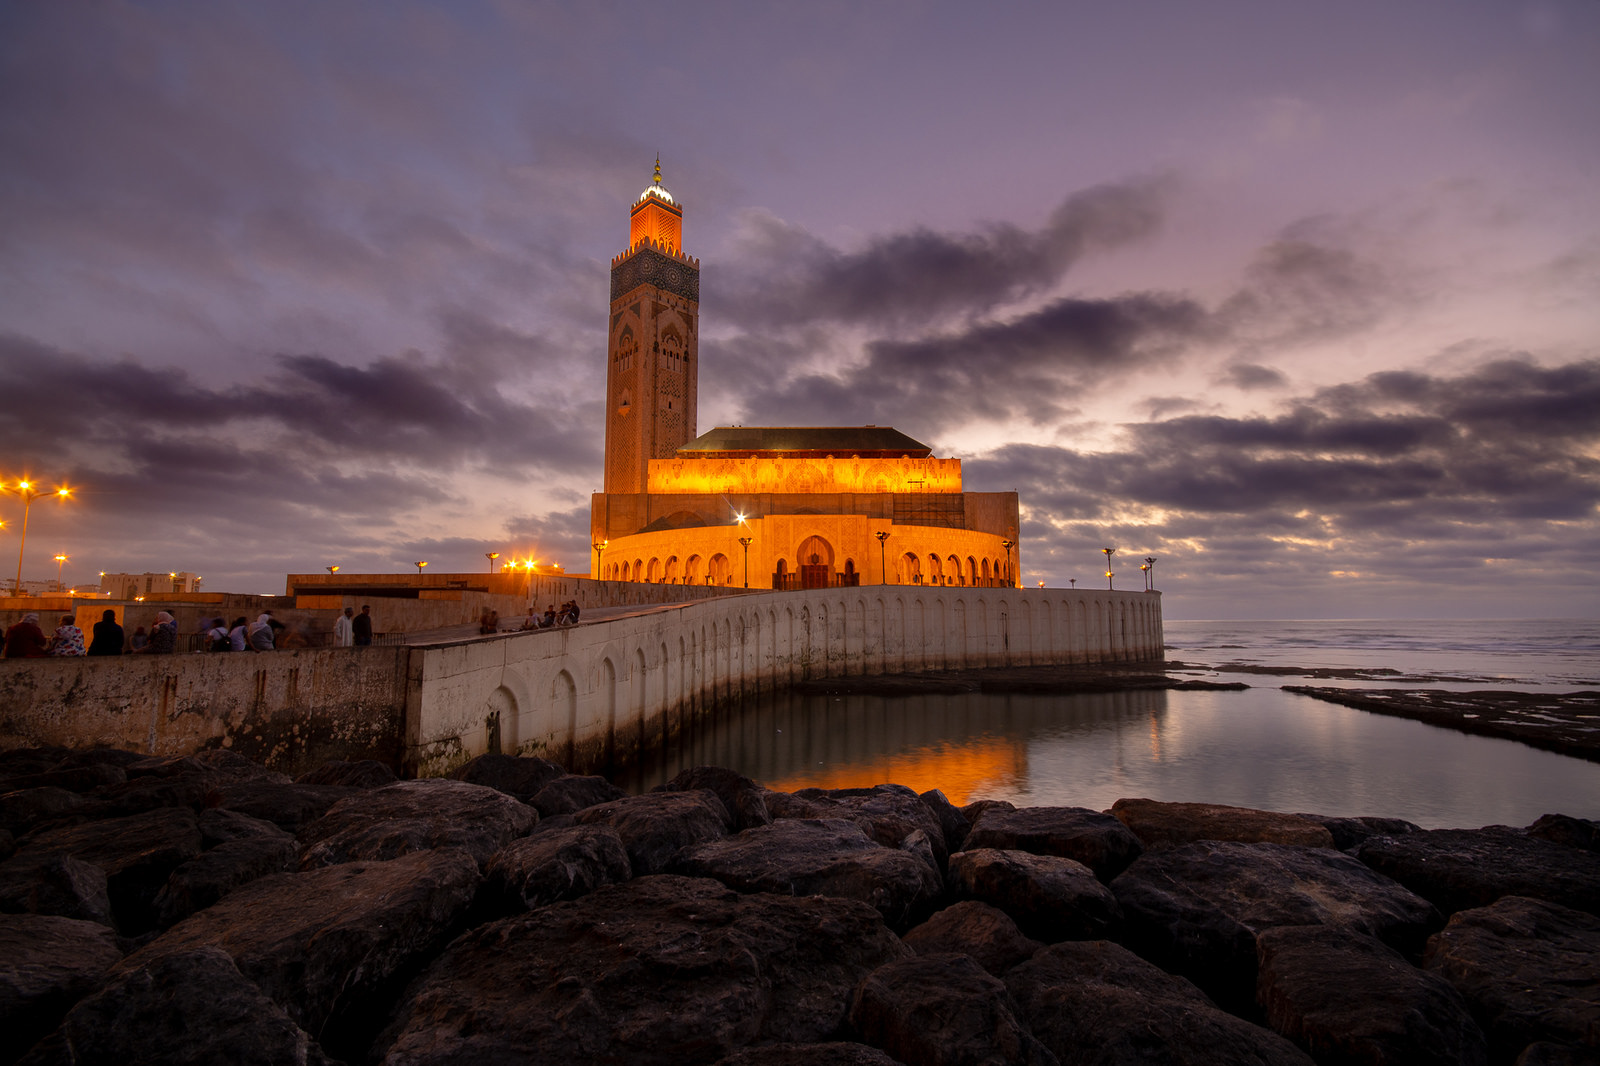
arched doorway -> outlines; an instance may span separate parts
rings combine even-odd
[[[830,544],[819,536],[813,535],[806,538],[800,545],[797,553],[801,578],[800,585],[801,589],[826,588],[831,584],[834,553]]]

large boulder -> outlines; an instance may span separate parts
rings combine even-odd
[[[392,784],[399,780],[393,769],[384,763],[371,759],[353,761],[333,760],[302,774],[294,780],[298,784],[340,786],[358,788],[377,788]]]
[[[1600,852],[1600,822],[1558,814],[1545,814],[1527,827],[1526,832],[1529,836],[1593,852]]]
[[[489,890],[509,910],[532,909],[561,900],[576,899],[604,885],[626,881],[632,876],[631,864],[620,836],[608,825],[583,825],[544,831],[512,841],[492,857],[485,872]]]
[[[616,831],[627,851],[633,872],[637,877],[665,871],[681,849],[726,836],[732,829],[732,819],[716,794],[705,789],[686,792],[664,792],[624,798],[587,808],[574,815],[579,825],[608,825]]]
[[[0,1062],[8,1062],[57,1025],[73,1003],[100,987],[107,971],[124,957],[113,932],[102,924],[54,916],[0,914],[0,1035]]]
[[[948,848],[939,819],[912,789],[897,784],[882,784],[868,788],[823,789],[809,788],[796,791],[795,796],[813,805],[818,817],[848,819],[858,824],[869,837],[888,847],[898,847],[913,833],[920,829],[926,835],[941,870],[947,860]]]
[[[1465,998],[1488,1038],[1495,1059],[1509,1062],[1526,1045],[1538,1041],[1566,1044],[1600,1045],[1600,920],[1591,914],[1534,899],[1506,897],[1486,907],[1458,911],[1428,945],[1424,966],[1450,982]]]
[[[639,1066],[710,1063],[747,1044],[825,1041],[841,1030],[854,984],[884,962],[910,954],[869,906],[843,899],[791,899],[767,894],[741,895],[714,881],[659,874],[601,888],[587,896],[481,926],[458,938],[409,988],[378,1050],[387,1047],[387,1066],[456,1061],[570,1065],[577,1062],[625,1062]]]
[[[240,887],[210,907],[187,918],[123,961],[128,972],[164,956],[210,947],[219,948],[296,1022],[337,1055],[354,1049],[364,1058],[364,1043],[378,1027],[402,980],[440,949],[459,928],[481,883],[476,859],[461,849],[417,851],[389,861],[354,861],[306,872],[272,875]]]
[[[602,777],[595,775],[567,775],[549,782],[533,797],[531,804],[543,818],[575,813],[591,806],[623,798],[628,794]]]
[[[1487,1045],[1464,1000],[1448,982],[1415,966],[1378,940],[1349,930],[1326,926],[1294,926],[1265,930],[1257,938],[1259,972],[1256,996],[1270,1026],[1312,1054],[1324,1066],[1487,1066]]]
[[[1352,852],[1364,863],[1433,903],[1445,916],[1464,909],[1482,907],[1508,895],[1531,897],[1600,915],[1600,854],[1529,836],[1515,829],[1494,826],[1476,830],[1441,829],[1368,839]]]
[[[1122,914],[1116,899],[1087,866],[1068,858],[1017,851],[985,848],[960,852],[950,858],[948,880],[950,890],[956,897],[983,901],[1007,913],[1028,936],[1047,943],[1063,940],[1111,939],[1120,928]]]
[[[733,830],[740,831],[771,823],[772,818],[765,801],[766,790],[749,778],[727,769],[711,766],[687,768],[653,791],[689,791],[704,789],[715,793],[731,817]]]
[[[17,790],[0,794],[0,828],[17,836],[31,832],[34,828],[54,821],[70,819],[77,821],[104,815],[103,805],[67,789],[53,786],[44,786]]]
[[[204,798],[208,807],[234,811],[271,822],[291,833],[325,815],[336,803],[360,793],[364,789],[342,784],[292,783],[269,781],[230,781],[211,788]]]
[[[1057,1066],[1056,1057],[1037,1041],[1017,1016],[1017,1010],[1004,984],[965,954],[937,954],[890,961],[862,979],[850,1009],[850,1023],[868,1044],[877,1046],[907,1066],[966,1066],[971,1063],[999,1066]]]
[[[1207,841],[1144,854],[1110,885],[1124,914],[1124,941],[1141,955],[1171,971],[1191,978],[1226,1009],[1253,1013],[1257,965],[1256,935],[1277,926],[1325,924],[1373,935],[1408,955],[1419,956],[1427,936],[1443,923],[1436,910],[1424,900],[1335,849]]]
[[[482,865],[508,841],[527,834],[539,819],[536,810],[495,789],[444,779],[426,779],[402,782],[379,789],[359,791],[335,804],[323,817],[300,830],[302,870],[352,861],[391,859],[414,851],[443,848],[464,848]]]
[[[548,784],[566,774],[565,769],[559,765],[537,757],[499,754],[486,754],[475,757],[450,774],[453,779],[496,789],[528,803]]]
[[[52,787],[78,793],[88,792],[99,788],[120,785],[127,781],[128,777],[122,767],[106,764],[92,764],[77,767],[57,768],[40,773],[9,778],[0,787],[6,790],[27,790]]]
[[[713,878],[739,891],[773,893],[791,896],[825,895],[859,900],[876,908],[894,928],[905,928],[931,908],[943,889],[937,870],[910,852],[880,845],[869,839],[857,824],[841,819],[783,820],[687,848],[674,860],[673,871],[691,876]]]
[[[961,849],[971,828],[970,824],[959,808],[955,807],[940,789],[931,789],[920,794],[919,799],[928,807],[940,824],[948,850],[953,852]]]
[[[1421,827],[1404,819],[1365,816],[1359,817],[1343,817],[1304,813],[1299,813],[1294,816],[1310,821],[1327,828],[1333,839],[1333,846],[1341,850],[1350,850],[1372,836],[1392,836],[1419,831]]]
[[[200,948],[157,957],[127,971],[72,1008],[61,1025],[20,1061],[27,1066],[209,1066],[226,1062],[230,1066],[338,1066],[281,1008],[240,971],[226,953],[217,948]]]
[[[926,921],[903,934],[902,940],[919,955],[957,953],[969,955],[990,973],[999,976],[1030,957],[1045,945],[1025,936],[1006,913],[993,906],[977,900],[963,900],[935,913]]]
[[[1012,808],[1009,804],[987,806],[977,815],[962,846],[969,851],[982,848],[1020,851],[1072,859],[1091,869],[1097,878],[1108,882],[1128,866],[1144,850],[1137,837],[1115,818],[1107,814],[1077,807]]]
[[[1248,843],[1267,843],[1313,847],[1334,847],[1333,835],[1327,828],[1300,816],[1217,804],[1170,802],[1135,798],[1116,800],[1111,813],[1132,831],[1146,847],[1170,847],[1202,840],[1233,841]]]
[[[51,854],[32,861],[0,863],[0,912],[44,914],[90,921],[111,927],[114,923],[105,871],[98,866],[78,860],[67,854]]]
[[[1218,1009],[1198,988],[1108,941],[1066,942],[1048,947],[1005,975],[1006,985],[1033,1034],[1066,1066],[1143,1066],[1156,1063],[1181,1063],[1185,1066],[1310,1066],[1312,1060],[1284,1038]]]
[[[209,906],[234,889],[257,878],[293,868],[299,849],[294,837],[272,823],[233,811],[212,808],[200,813],[197,823],[206,851],[175,869],[155,899],[158,927],[167,928],[196,911]]]

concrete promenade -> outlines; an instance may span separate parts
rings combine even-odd
[[[247,654],[0,661],[0,747],[109,744],[164,755],[224,746],[289,773],[334,758],[377,758],[418,776],[441,774],[487,750],[539,754],[583,771],[621,765],[712,709],[804,679],[996,666],[1145,661],[1163,657],[1160,593],[888,585],[799,591],[756,591],[679,604],[602,611],[607,617],[565,629],[432,639],[407,646]],[[617,583],[578,581],[579,586],[598,585],[617,603]]]

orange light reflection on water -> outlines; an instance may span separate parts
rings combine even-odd
[[[940,788],[953,805],[959,806],[994,793],[1000,786],[1010,790],[1027,779],[1025,746],[997,736],[968,740],[959,748],[943,746],[918,748],[865,760],[823,766],[780,779],[761,782],[770,790],[790,792],[805,788],[832,789],[866,787],[887,783],[901,784],[919,792]]]

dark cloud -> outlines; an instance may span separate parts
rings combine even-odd
[[[1284,374],[1274,368],[1250,363],[1234,363],[1225,367],[1217,380],[1221,384],[1247,391],[1280,388],[1288,386],[1288,380]]]

